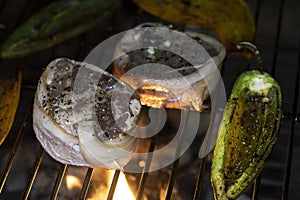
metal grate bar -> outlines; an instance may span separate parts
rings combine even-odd
[[[252,198],[250,199],[254,200],[257,200],[258,196],[259,186],[260,188],[261,175],[257,176],[259,177],[256,177],[253,183]],[[261,4],[261,0],[258,0],[256,5],[254,18],[255,22],[256,27],[257,26],[260,12]],[[257,30],[255,33],[255,37],[256,39]],[[264,67],[263,65],[262,67]],[[254,40],[255,42],[255,39]]]
[[[24,4],[24,1],[19,3],[23,3],[20,5],[23,5],[23,9],[20,10],[22,11],[17,14],[20,14],[15,17],[17,17],[15,21],[12,21],[10,20],[11,25],[14,25],[10,27],[11,30],[15,29],[18,25],[19,26],[24,16],[24,14],[26,10],[27,6],[28,8],[29,2],[31,0],[26,0]],[[0,11],[3,13],[4,13],[4,9],[6,5],[9,1],[7,1],[4,3],[3,1],[2,6],[3,6]],[[6,31],[3,33],[0,32],[0,36],[3,36],[7,34]],[[4,26],[6,26],[5,24]]]
[[[60,169],[55,182],[51,195],[51,200],[56,200],[57,198],[58,193],[65,175],[68,165],[67,164],[63,164]]]
[[[255,11],[254,18],[256,27],[257,26],[259,17],[260,9],[261,5],[260,7],[261,3],[261,0],[257,0],[256,9],[255,7]],[[256,36],[257,32],[255,32],[254,38],[256,38]]]
[[[136,200],[141,200],[145,185],[148,177],[148,173],[151,163],[153,155],[154,154],[148,154],[147,160],[142,173],[141,176],[138,187],[137,191]],[[155,149],[156,140],[156,136],[155,134],[152,138],[151,136],[151,142],[149,147],[148,152],[153,152]],[[158,113],[157,115],[158,119],[162,119],[163,109],[159,109]],[[159,120],[157,121],[157,126],[155,127],[160,127],[159,123],[163,123]],[[153,131],[157,131],[159,130],[155,130]]]
[[[0,0],[0,13],[4,7],[5,3],[5,1],[4,0]]]
[[[282,19],[284,7],[284,0],[281,0],[280,3],[280,7],[279,16],[277,22],[276,37],[274,46],[273,57],[272,55],[273,59],[271,65],[272,66],[271,73],[272,74],[276,73],[275,72],[275,67],[277,59],[278,51],[278,47],[280,35],[281,26],[282,22]]]
[[[142,198],[142,196],[147,179],[148,175],[148,170],[149,170],[152,159],[152,155],[154,154],[148,154],[147,160],[145,166],[141,175],[140,181],[139,184],[137,191],[136,200],[141,200]],[[148,152],[153,152],[155,148],[155,146],[156,136],[155,136],[151,138],[151,141]]]
[[[137,8],[136,15],[135,14],[134,24],[135,26],[141,22],[141,18],[143,11],[141,8]]]
[[[25,11],[26,11],[28,6],[30,2],[30,0],[27,0],[25,4],[24,5],[23,9],[21,10],[20,15],[19,15],[17,20],[15,26],[16,27],[20,25],[25,13]]]
[[[24,89],[35,91],[37,89],[37,85],[36,85],[23,84],[20,86]]]
[[[252,200],[257,200],[258,198],[258,192],[260,185],[261,179],[261,175],[259,175],[254,181],[252,195]]]
[[[2,191],[8,176],[12,166],[13,162],[14,161],[17,150],[24,135],[26,127],[27,127],[28,122],[29,118],[31,115],[31,107],[30,107],[25,116],[21,126],[19,130],[18,134],[13,147],[12,150],[11,150],[7,161],[3,172],[1,176],[0,183],[0,194],[1,192]]]
[[[282,199],[288,199],[289,185],[292,161],[295,123],[299,120],[299,114],[297,114],[297,107],[300,83],[300,48],[299,50],[298,69],[297,69],[295,90],[294,92],[295,96],[293,100],[293,112],[288,114],[290,122],[288,142],[285,165],[284,178],[282,189]],[[32,108],[29,109],[24,118],[21,127],[19,127],[18,134],[8,158],[5,164],[4,170],[0,178],[0,194],[4,186],[10,172],[15,158],[16,153],[19,147],[25,132],[29,118],[32,114],[31,112]],[[271,46],[273,51],[272,53],[271,74],[274,74],[276,70],[276,64],[279,51],[278,51],[281,27],[283,22],[282,18],[283,14],[285,1],[281,0],[279,14],[277,19],[277,24],[274,45]],[[28,181],[23,193],[22,199],[28,199],[29,195],[43,159],[44,151],[41,146],[36,159],[36,160],[27,181]],[[207,155],[205,158],[201,159],[198,168],[197,179],[194,190],[194,200],[199,200],[203,191],[201,191],[203,182],[205,173],[207,173],[206,167],[208,167],[207,162]],[[152,161],[152,154],[149,154],[139,180],[137,191],[136,200],[142,200],[145,186],[147,188],[147,181],[150,177],[148,172]],[[176,179],[176,174],[179,167],[179,157],[172,165],[171,172],[169,177],[165,199],[171,199]],[[51,199],[57,199],[68,165],[64,165],[62,164],[57,175],[51,194]],[[79,198],[81,200],[86,199],[93,175],[94,169],[88,167]],[[112,200],[116,189],[121,171],[116,170],[112,181],[110,187],[107,199]],[[258,199],[260,188],[261,176],[258,176],[253,183],[252,200]],[[33,1],[29,0],[25,0],[24,7],[13,23],[13,27],[19,25],[28,6]],[[261,7],[261,0],[256,0],[254,17],[257,25],[262,10]],[[137,13],[135,16],[135,25],[139,24],[142,20],[143,10],[137,7]],[[80,54],[80,47],[84,46],[85,34],[78,37],[80,37],[77,51],[75,55],[76,59]],[[151,152],[155,150],[156,136],[150,138],[152,139],[148,150]],[[23,90],[24,89],[36,90],[36,86],[26,85],[22,85]],[[56,47],[53,47],[49,57],[55,57],[56,53]],[[4,8],[7,1],[3,0],[0,0],[0,10]],[[114,16],[112,22],[112,33],[115,29]],[[180,143],[176,152],[176,157],[180,151]],[[179,130],[179,134],[183,135],[185,129]],[[221,74],[223,74],[224,66],[221,69]],[[224,61],[226,64],[227,56]],[[186,119],[189,117],[185,115]],[[181,29],[185,29],[182,26]]]
[[[34,167],[32,170],[31,174],[29,178],[26,186],[21,199],[28,199],[32,186],[34,182],[39,169],[44,155],[45,153],[45,152],[42,146],[40,144],[40,148],[35,162]]]
[[[84,181],[83,185],[81,190],[79,199],[82,200],[86,199],[87,193],[89,188],[90,182],[91,182],[94,170],[93,168],[88,168]]]
[[[177,169],[178,169],[180,157],[179,156],[181,151],[182,141],[181,137],[182,138],[185,132],[186,127],[189,115],[189,111],[190,111],[189,107],[185,107],[187,108],[183,108],[183,119],[182,126],[180,126],[180,128],[178,132],[180,139],[179,138],[179,143],[176,149],[175,155],[176,159],[178,157],[174,163],[173,164],[167,187],[167,191],[165,199],[167,200],[171,199],[173,189],[175,181],[176,173]]]
[[[178,168],[180,158],[178,158],[173,164],[171,173],[167,187],[167,193],[165,199],[166,200],[170,200],[171,198],[174,185],[175,181],[176,172]]]
[[[195,190],[193,199],[196,200],[200,200],[200,197],[201,189],[204,177],[207,161],[207,156],[204,157],[204,158],[200,160],[199,168],[198,171],[197,180],[195,188]]]
[[[290,173],[292,164],[293,148],[293,143],[295,124],[295,119],[297,115],[297,107],[299,95],[299,91],[300,83],[299,84],[300,78],[300,43],[299,41],[298,60],[298,66],[296,76],[296,85],[294,89],[294,93],[293,110],[292,116],[290,119],[290,125],[288,141],[288,145],[286,155],[285,170],[284,177],[284,181],[282,193],[282,199],[284,200],[288,199],[289,185]]]
[[[117,185],[119,176],[120,174],[120,170],[116,170],[114,174],[114,175],[111,185],[107,199],[108,200],[112,200],[114,195],[115,190]]]

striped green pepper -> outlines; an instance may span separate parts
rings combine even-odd
[[[114,12],[119,6],[122,0],[60,0],[52,3],[41,10],[28,19],[28,20],[16,29],[7,39],[4,43],[1,50],[1,57],[4,58],[18,57],[28,55],[53,46],[80,34],[96,26],[106,17]]]
[[[215,199],[218,200],[235,199],[250,185],[263,168],[266,159],[269,155],[276,140],[280,125],[282,100],[281,97],[281,90],[279,85],[269,74],[255,70],[251,70],[241,74],[234,85],[232,92],[228,100],[219,129],[218,136],[214,152],[211,169],[211,180],[214,191]]]

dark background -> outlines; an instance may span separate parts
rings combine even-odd
[[[284,117],[282,121],[279,139],[274,148],[261,175],[257,198],[274,200],[281,199],[299,199],[300,195],[300,145],[299,117],[300,103],[298,95],[299,91],[300,31],[300,3],[296,0],[247,0],[256,21],[257,30],[255,39],[255,43],[261,52],[265,65],[265,70],[272,74],[282,87]],[[45,66],[52,60],[59,57],[66,57],[82,61],[90,50],[98,44],[113,34],[133,28],[138,23],[144,22],[163,21],[144,12],[139,11],[137,7],[129,1],[124,1],[121,9],[112,17],[107,18],[104,22],[94,29],[75,38],[67,41],[58,46],[43,51],[39,53],[21,58],[5,60],[0,60],[0,68],[17,68],[23,71],[21,98],[14,125],[9,135],[0,148],[0,174],[4,169],[5,163],[12,148],[27,111],[31,109],[35,86]],[[14,199],[21,195],[33,165],[39,146],[31,127],[30,120],[17,152],[17,155],[3,192],[0,195],[0,199]],[[0,24],[2,24],[0,31],[0,46],[9,34],[20,24],[35,12],[52,1],[46,0],[42,1],[34,0],[23,1],[15,0],[0,0]],[[249,62],[243,57],[229,54],[225,61],[222,73],[227,93],[229,93],[238,75],[249,68]],[[197,173],[193,168],[186,172],[189,177],[179,175],[178,180],[185,182],[193,182],[190,190],[192,194],[188,194],[186,199],[190,198],[193,194]],[[203,187],[203,199],[211,199],[211,188],[206,174]],[[47,157],[42,166],[52,165],[53,169],[49,171],[55,178],[58,168],[54,161]],[[196,158],[191,166],[198,165],[200,161]],[[240,199],[250,199],[247,195]],[[55,181],[52,177],[51,185]]]

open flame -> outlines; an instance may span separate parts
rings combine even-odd
[[[94,180],[97,187],[94,188],[90,190],[90,196],[86,198],[88,199],[86,200],[95,200],[106,199],[110,189],[115,172],[115,170],[99,170],[98,172],[97,168],[95,173],[99,173],[99,172],[103,175],[100,175],[100,179],[99,180],[99,174],[94,176],[97,176],[98,176],[98,180],[97,178]],[[135,195],[131,190],[129,184],[128,184],[124,173],[120,172],[118,179],[118,180],[114,193],[113,200],[135,200]],[[66,175],[66,186],[69,191],[79,190],[81,189],[83,185],[82,180],[78,177],[74,175],[68,175],[70,174]]]
[[[67,175],[66,178],[66,185],[69,190],[71,190],[75,188],[79,188],[79,190],[82,186],[82,184],[79,178],[73,175]]]
[[[118,180],[114,194],[113,200],[122,200],[126,199],[127,200],[134,200],[135,198],[135,196],[131,190],[128,184],[124,173],[122,172],[120,172]],[[110,170],[109,181],[110,184],[112,180],[114,175],[114,171],[112,170]]]

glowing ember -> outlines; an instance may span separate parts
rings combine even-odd
[[[80,179],[75,176],[71,175],[67,175],[66,178],[66,185],[69,190],[71,190],[75,188],[80,188],[82,187],[82,183],[81,183]]]

